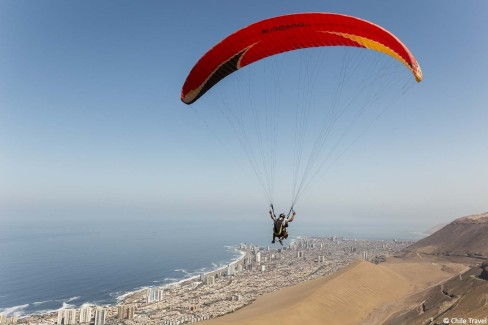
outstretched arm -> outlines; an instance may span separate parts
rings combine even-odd
[[[270,216],[273,221],[276,221],[276,218],[272,210],[269,211]]]
[[[276,217],[274,211],[274,207],[272,203],[270,205],[270,209],[269,213],[272,220],[275,221],[276,221]]]
[[[296,213],[293,209],[292,211],[292,215],[288,220],[288,222],[292,222],[294,220]]]

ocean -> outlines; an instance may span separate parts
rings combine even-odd
[[[202,219],[198,221],[175,221],[161,220],[141,221],[135,220],[88,221],[84,224],[71,225],[67,222],[36,222],[30,225],[22,224],[3,229],[0,239],[0,313],[20,316],[57,310],[62,307],[78,307],[85,303],[100,305],[116,303],[120,296],[141,288],[168,284],[224,266],[240,256],[241,252],[237,249],[241,239],[231,227],[226,228],[225,223],[209,224]],[[257,244],[270,237],[261,235],[270,231],[258,232],[250,230],[241,232],[241,237],[253,240]]]

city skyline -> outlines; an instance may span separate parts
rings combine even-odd
[[[136,290],[126,295],[116,304],[109,306],[84,305],[77,309],[70,308],[60,309],[57,313],[53,312],[21,319],[21,323],[40,322],[47,324],[76,324],[76,315],[79,314],[80,324],[83,315],[91,315],[94,309],[94,325],[113,324],[128,320],[134,324],[187,324],[218,317],[234,312],[243,307],[248,305],[258,297],[264,294],[308,280],[316,279],[333,273],[357,259],[369,260],[374,263],[379,259],[393,255],[412,242],[388,241],[374,241],[350,239],[333,236],[328,238],[302,238],[280,249],[252,245],[240,244],[241,256],[231,263],[233,270],[229,274],[229,265],[171,284]]]

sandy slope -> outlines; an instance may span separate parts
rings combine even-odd
[[[251,305],[231,314],[203,323],[207,324],[269,324],[276,322],[283,324],[356,324],[364,322],[374,312],[393,302],[402,300],[407,296],[447,279],[460,272],[466,268],[456,264],[449,265],[436,263],[425,259],[402,261],[392,260],[386,263],[376,265],[363,261],[357,261],[331,276],[317,279],[280,290],[260,297]]]

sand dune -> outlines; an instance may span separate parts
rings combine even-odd
[[[374,311],[382,308],[386,305],[401,300],[410,295],[429,286],[434,285],[459,273],[465,267],[455,264],[448,265],[420,259],[415,261],[399,261],[395,260],[377,265],[364,261],[357,261],[328,277],[320,278],[280,290],[260,297],[253,304],[238,311],[220,318],[204,322],[204,324],[269,324],[276,322],[283,324],[357,324],[366,321]],[[379,313],[383,318],[386,313]]]

